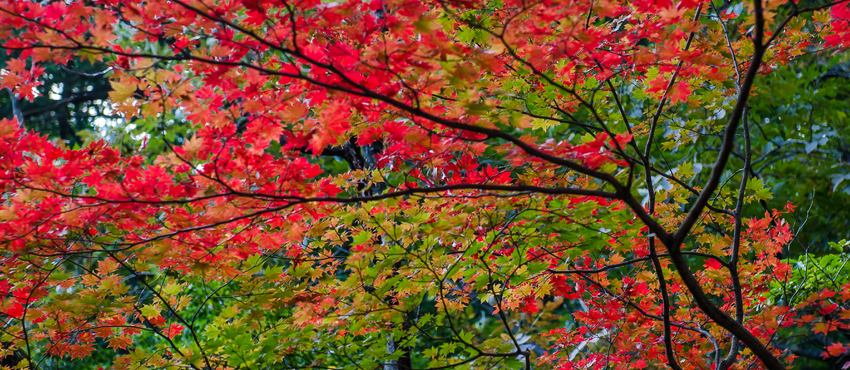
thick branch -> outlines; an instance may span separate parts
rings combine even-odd
[[[763,58],[764,52],[763,42],[764,34],[764,21],[761,0],[756,0],[754,4],[755,21],[753,43],[754,51],[750,66],[741,84],[736,104],[727,124],[722,147],[719,153],[710,177],[697,200],[683,222],[674,234],[667,238],[661,238],[671,255],[671,259],[683,282],[690,292],[698,306],[711,319],[737,337],[770,369],[775,370],[785,369],[781,362],[748,330],[712,303],[689,268],[688,264],[681,252],[682,243],[700,217],[703,210],[717,188],[733,148],[735,133],[744,113],[748,98]]]

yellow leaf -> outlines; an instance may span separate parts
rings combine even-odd
[[[110,81],[113,91],[110,91],[109,94],[110,99],[114,102],[121,102],[126,100],[132,97],[137,89],[137,85],[132,83],[123,83],[115,81]]]
[[[726,248],[732,245],[733,241],[728,235],[721,238],[714,239],[710,245],[711,253],[718,256],[725,256],[729,253]]]
[[[537,288],[535,295],[536,298],[543,298],[551,293],[551,287],[552,289],[551,283],[547,280],[540,284]]]
[[[536,118],[531,120],[531,125],[533,129],[539,129],[546,130],[553,127],[557,126],[557,122],[550,120]]]
[[[830,23],[832,19],[831,15],[829,10],[825,9],[823,9],[814,12],[813,19],[817,22],[822,23],[820,24],[826,25]]]

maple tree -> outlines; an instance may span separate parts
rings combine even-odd
[[[757,82],[807,54],[830,53],[850,46],[850,2],[653,0],[483,1],[154,0],[137,3],[110,0],[39,2],[4,0],[0,3],[0,47],[9,53],[0,81],[15,101],[33,101],[48,69],[83,62],[108,68],[111,110],[144,131],[131,154],[107,140],[92,140],[76,149],[21,127],[23,116],[0,120],[0,278],[3,367],[34,368],[93,364],[111,368],[259,369],[264,368],[560,368],[784,369],[796,363],[783,341],[794,327],[825,339],[819,357],[837,359],[847,355],[850,344],[829,337],[850,328],[850,284],[827,266],[831,287],[803,272],[786,252],[796,232],[784,217],[795,212],[793,203],[745,214],[745,207],[766,205],[772,193],[752,171],[753,105],[763,97]],[[679,146],[695,145],[700,136],[718,139],[710,171],[700,171],[686,158],[669,165]]]

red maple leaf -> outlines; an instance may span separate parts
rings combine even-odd
[[[184,329],[185,328],[181,325],[177,324],[171,324],[167,329],[165,333],[166,336],[171,339],[180,334]]]
[[[837,357],[845,352],[845,348],[843,344],[836,342],[826,347],[826,351],[822,355],[825,360],[831,357]]]
[[[710,270],[718,270],[722,267],[721,263],[717,260],[713,258],[708,258],[705,263],[705,267]]]
[[[14,302],[11,307],[3,311],[2,312],[7,315],[14,318],[21,319],[23,316],[24,312],[24,308],[21,303],[15,302]]]
[[[674,103],[678,101],[682,102],[686,102],[691,93],[690,85],[684,81],[680,81],[671,87],[670,94],[671,103]]]

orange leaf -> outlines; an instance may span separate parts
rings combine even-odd
[[[109,340],[109,348],[125,349],[133,343],[133,339],[128,336],[119,336],[113,338]]]
[[[8,135],[13,134],[19,130],[20,126],[16,118],[9,119],[3,118],[5,119],[0,119],[0,139]]]

